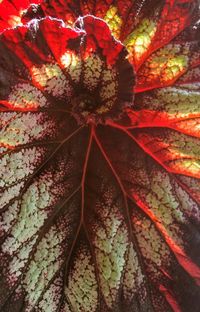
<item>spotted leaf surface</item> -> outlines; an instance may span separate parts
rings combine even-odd
[[[2,0],[0,6],[0,130],[0,311],[9,312],[199,312],[200,298],[200,255],[199,251],[200,201],[200,106],[199,14],[197,1],[148,0],[144,1],[38,1]]]

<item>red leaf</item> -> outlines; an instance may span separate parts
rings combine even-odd
[[[2,0],[0,3],[0,34],[4,29],[13,27],[24,24],[22,19],[24,13],[31,3],[37,4],[41,2],[40,0],[32,0],[34,1],[28,0],[14,0],[16,1],[8,0]]]

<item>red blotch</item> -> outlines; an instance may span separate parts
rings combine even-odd
[[[17,26],[11,21],[13,21],[13,17],[15,17],[19,18],[19,21],[21,19],[23,12],[23,11],[27,9],[31,3],[35,3],[36,4],[41,2],[41,0],[36,0],[32,1],[28,0],[17,0],[13,1],[9,0],[3,0],[0,4],[0,32],[1,32],[7,28],[9,28],[15,26]]]

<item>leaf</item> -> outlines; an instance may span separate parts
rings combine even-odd
[[[32,3],[37,4],[42,1],[38,0],[31,1],[29,0],[14,0],[16,1],[8,0],[2,0],[0,3],[0,34],[4,29],[14,27],[18,25],[22,25],[23,23],[23,15],[26,10]]]
[[[195,1],[187,1],[186,3],[182,3],[182,1],[175,1],[171,0],[167,1],[159,1],[145,0],[141,5],[141,1],[116,1],[108,0],[110,1],[80,1],[72,4],[71,1],[64,1],[57,3],[57,1],[47,1],[41,4],[42,9],[45,15],[48,15],[61,18],[66,23],[71,25],[76,20],[79,15],[83,16],[89,14],[102,18],[107,22],[114,36],[122,41],[125,45],[130,55],[130,59],[136,68],[138,68],[149,54],[168,43],[187,26],[191,23],[191,18],[195,19],[196,11],[194,15],[195,8],[196,10],[199,2]],[[151,12],[147,9],[151,6]]]
[[[76,20],[74,28],[67,27],[64,21],[48,17],[32,21],[27,25],[4,31],[0,38],[0,178],[1,203],[0,210],[0,308],[1,312],[38,311],[50,312],[99,311],[125,311],[130,312],[167,311],[198,312],[200,295],[199,212],[199,162],[198,105],[199,87],[198,64],[196,56],[192,60],[196,73],[190,68],[171,86],[136,94],[133,104],[133,90],[135,77],[122,44],[111,36],[111,32],[103,20],[87,15]],[[56,9],[47,2],[41,5],[56,15],[65,13],[75,21],[77,14],[93,12],[99,7],[101,14],[107,11],[107,2],[65,2],[59,1]],[[170,34],[169,41],[184,27],[188,16],[188,6],[180,5],[185,13],[182,26]],[[137,17],[142,19],[148,11],[145,6],[141,6]],[[173,40],[187,40],[187,32]],[[190,120],[195,122],[191,130]],[[162,10],[167,11],[168,4]]]
[[[166,45],[184,29],[194,21],[198,19],[198,1],[185,1],[187,2],[170,0],[168,1],[146,1],[146,4],[143,8],[152,8],[151,12],[148,10],[142,20],[138,24],[133,31],[125,40],[125,44],[130,54],[130,60],[131,58],[136,69],[140,67],[146,58],[156,50]],[[139,12],[142,10],[142,6],[138,5],[139,7]]]
[[[141,67],[138,72],[138,81],[135,92],[147,91],[146,90],[155,88],[164,87],[171,85],[179,79],[177,78],[184,79],[180,76],[182,76],[189,71],[194,71],[197,66],[199,66],[200,61],[199,48],[198,50],[199,42],[199,26],[192,25],[194,26],[190,27],[178,36],[167,45],[161,48],[152,54]],[[197,30],[194,29],[198,26]]]
[[[61,19],[68,25],[73,25],[77,18],[89,14],[96,16],[105,20],[110,28],[113,35],[124,43],[129,53],[129,58],[137,70],[147,57],[154,51],[167,44],[185,28],[193,22],[198,21],[198,0],[185,2],[170,0],[164,1],[146,0],[141,3],[141,1],[115,1],[110,0],[108,1],[86,1],[84,0],[73,2],[67,0],[61,1],[33,1],[39,5],[31,4],[28,9],[23,11],[21,10],[28,7],[29,3],[18,0],[17,5],[13,8],[12,2],[8,0],[3,0],[1,12],[2,18],[2,29],[7,27],[7,23],[13,26],[14,20],[16,24],[25,23],[29,20],[46,16],[50,16]],[[7,6],[11,7],[10,11],[4,12]],[[8,12],[16,11],[15,15],[10,13],[8,18]],[[151,12],[147,9],[151,6]]]

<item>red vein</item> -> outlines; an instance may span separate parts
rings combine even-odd
[[[143,271],[144,273],[145,271],[145,270],[140,252],[140,250],[137,241],[133,236],[132,228],[133,230],[131,219],[130,221],[130,217],[128,207],[127,197],[129,197],[126,191],[125,190],[123,185],[120,179],[113,166],[103,148],[95,132],[94,133],[94,138],[101,152],[108,164],[120,187],[123,194],[125,205],[127,218],[128,220],[129,231],[129,235],[131,235],[132,240],[137,251],[139,259],[140,259],[140,264]],[[148,289],[150,298],[151,298],[150,293],[151,295],[150,289]],[[147,288],[149,288],[149,284],[147,281]],[[151,303],[152,307],[153,305],[151,301]],[[150,300],[152,301],[152,299]]]
[[[121,126],[111,122],[106,123],[111,127],[116,128],[122,131],[128,135],[131,139],[135,141],[138,146],[148,155],[152,158],[155,162],[160,164],[162,168],[171,175],[172,174],[176,174],[181,176],[195,178],[197,179],[197,177],[195,177],[191,174],[187,173],[176,172],[176,171],[171,169],[168,167],[162,162],[152,153],[148,149],[144,147],[144,145],[140,142],[128,131]],[[188,195],[189,193],[189,195],[196,204],[199,205],[198,201],[197,200],[191,193],[185,185],[181,182],[179,180],[176,176],[173,176],[173,178],[176,182],[177,184],[181,186]]]
[[[82,196],[81,213],[81,219],[83,222],[84,218],[84,207],[85,195],[84,193],[85,189],[84,189],[86,173],[87,169],[88,162],[90,154],[92,142],[94,129],[93,126],[91,126],[91,130],[90,135],[88,146],[85,159],[83,167],[83,172],[81,184],[82,190]]]
[[[199,284],[200,286],[200,269],[185,253],[173,240],[168,234],[167,231],[160,221],[156,216],[149,208],[149,207],[144,204],[133,192],[131,195],[127,194],[127,195],[133,203],[136,203],[141,210],[148,216],[164,239],[171,250],[172,250],[181,266],[194,278],[198,286]]]
[[[155,161],[161,165],[167,172],[172,173],[173,173],[181,175],[186,175],[178,171],[172,169],[167,166],[158,158],[147,148],[134,136],[128,131],[123,127],[112,122],[107,123],[108,127],[109,126],[120,130],[127,134],[131,139],[135,141],[140,148],[147,154],[151,156],[154,160]],[[188,173],[187,172],[187,176],[194,177],[192,174]]]
[[[22,197],[22,196],[29,185],[30,182],[33,178],[39,171],[42,167],[43,168],[46,163],[52,159],[52,158],[61,147],[62,146],[83,128],[83,126],[81,126],[78,128],[65,138],[58,146],[45,160],[31,175],[26,182],[23,188],[20,193],[20,195],[14,198],[7,204],[3,207],[2,206],[1,211],[5,211],[10,204],[16,200]]]
[[[152,221],[155,225],[158,230],[162,235],[170,248],[174,253],[177,259],[180,264],[195,280],[198,285],[200,285],[200,270],[198,266],[192,262],[192,261],[185,253],[172,239],[168,234],[166,230],[159,220],[149,208],[133,193],[130,196],[127,192],[126,195],[132,202],[137,203],[137,204]],[[134,136],[133,136],[126,130],[116,124],[112,123],[112,127],[117,128],[124,132],[142,148],[145,152],[151,156],[151,154],[142,146],[140,142],[137,142],[137,141]],[[163,168],[168,172],[169,171],[167,167],[166,167],[158,160],[152,155],[152,157],[155,161],[160,163]],[[179,185],[179,183],[176,178],[174,176],[175,182],[176,180]],[[110,125],[111,127],[111,122]]]

